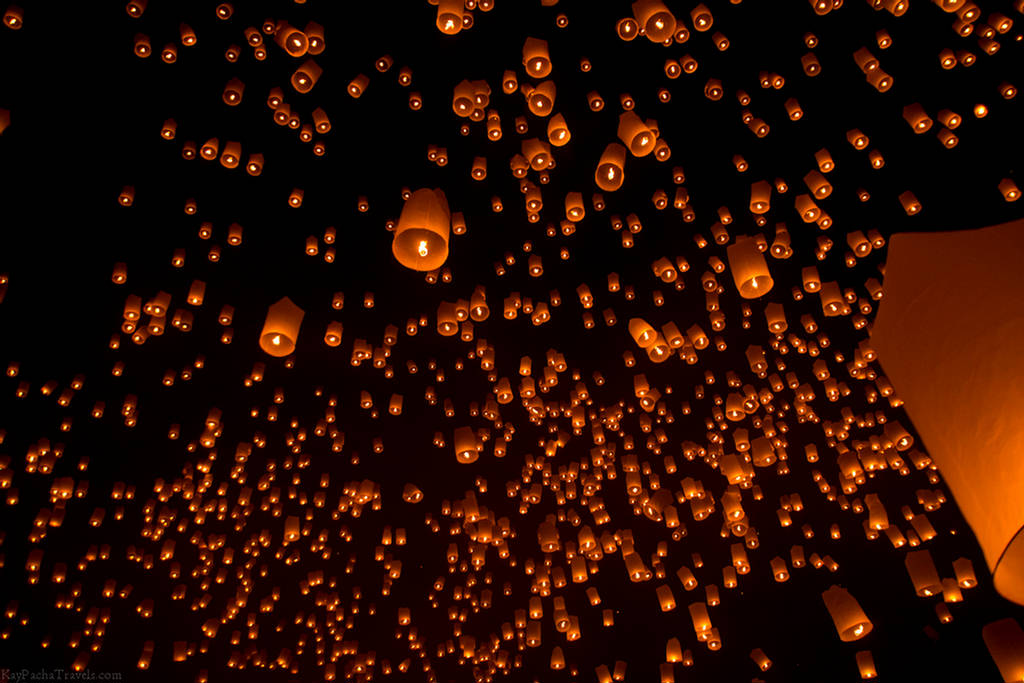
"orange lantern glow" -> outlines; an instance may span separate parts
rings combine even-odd
[[[1018,603],[1024,604],[1024,500],[1013,492],[1013,483],[1024,478],[1024,465],[1012,444],[1021,439],[1022,427],[1011,407],[1024,398],[1018,383],[1009,379],[1024,373],[1024,365],[1013,340],[1024,334],[1024,311],[1018,298],[1012,294],[1019,263],[1024,262],[1024,243],[1020,238],[1024,220],[978,230],[923,234],[895,234],[889,241],[884,296],[872,333],[871,344],[893,385],[897,388],[916,429],[945,478],[959,506],[978,539],[1000,594]],[[940,329],[985,329],[989,332],[975,339],[946,340]],[[918,296],[925,287],[930,296]]]
[[[259,342],[262,349],[271,356],[282,357],[289,355],[294,351],[300,328],[305,312],[286,297],[285,297],[269,307]]]
[[[395,232],[392,250],[397,260],[405,267],[419,271],[432,271],[443,265],[448,255],[448,246],[451,218],[446,198],[441,190],[424,188],[414,191],[403,207]]]

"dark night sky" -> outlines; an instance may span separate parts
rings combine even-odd
[[[1006,177],[1024,187],[1020,100],[1000,97],[1000,84],[1020,81],[1023,16],[1007,1],[983,2],[979,28],[997,11],[1015,20],[993,56],[951,29],[955,16],[920,0],[902,18],[854,0],[821,17],[806,2],[710,1],[715,27],[670,47],[616,37],[616,21],[631,14],[629,2],[500,0],[455,37],[435,28],[436,8],[420,0],[381,3],[237,1],[231,19],[217,19],[214,2],[152,0],[141,18],[131,18],[120,3],[25,3],[22,30],[0,29],[0,106],[12,112],[2,136],[0,268],[10,279],[0,310],[0,363],[18,363],[18,376],[0,378],[0,452],[18,501],[4,506],[0,606],[17,600],[16,615],[0,619],[0,669],[67,668],[96,642],[86,668],[135,680],[323,680],[313,638],[359,643],[336,661],[339,680],[368,652],[375,652],[374,680],[408,656],[415,664],[399,680],[427,680],[404,626],[396,640],[396,610],[407,606],[438,681],[484,680],[488,664],[437,653],[454,635],[448,616],[455,586],[493,590],[493,606],[470,615],[461,628],[483,648],[531,597],[526,558],[543,563],[536,530],[548,514],[576,514],[598,534],[629,528],[645,564],[664,540],[666,578],[632,584],[617,553],[605,555],[587,582],[553,590],[580,621],[581,639],[572,643],[554,629],[552,597],[543,598],[542,644],[525,650],[508,680],[595,680],[594,667],[628,661],[626,680],[655,681],[671,636],[693,651],[694,666],[675,665],[676,680],[858,681],[855,652],[870,649],[882,680],[999,680],[979,633],[985,623],[1024,612],[995,593],[980,549],[945,485],[919,470],[874,472],[847,500],[878,493],[893,524],[908,534],[903,505],[919,515],[918,490],[939,490],[948,500],[928,517],[939,535],[924,544],[944,578],[957,557],[971,558],[980,582],[940,625],[933,598],[917,598],[902,562],[908,549],[864,537],[861,515],[825,498],[811,478],[815,469],[839,489],[838,452],[822,426],[855,415],[846,446],[883,433],[876,411],[913,429],[902,409],[866,399],[875,382],[849,377],[846,364],[869,333],[845,317],[824,318],[816,295],[791,296],[806,265],[867,300],[866,280],[883,279],[884,247],[848,266],[846,233],[971,229],[1019,219],[1022,204],[1005,202],[996,186]],[[743,351],[763,345],[773,374],[792,372],[815,389],[818,423],[798,421],[791,388],[776,392],[770,404],[790,469],[757,468],[762,501],[743,490],[743,506],[760,539],[738,589],[721,588],[732,542],[719,536],[724,479],[708,459],[683,457],[684,441],[707,447],[714,396],[727,396],[727,371],[759,390],[771,383],[752,374]],[[740,300],[728,271],[718,275],[727,349],[699,351],[699,363],[651,363],[627,334],[629,318],[711,329],[701,279],[711,257],[727,258],[710,236],[721,206],[731,209],[730,237],[762,233],[770,245],[781,222],[793,237],[790,259],[767,258],[775,286],[762,300]],[[495,374],[518,387],[519,359],[529,354],[537,379],[549,348],[563,353],[569,368],[542,398],[553,407],[577,397],[575,370],[591,395],[586,427],[551,458],[539,504],[505,494],[570,420],[560,414],[533,423],[518,399],[500,407],[502,427],[470,411],[494,394],[472,351],[482,337],[495,349]],[[513,69],[523,83],[522,44],[528,35],[549,41],[556,101],[573,134],[544,185],[540,221],[530,224],[509,161],[524,137],[545,138],[547,121],[527,112],[523,95],[501,93],[502,73]],[[434,284],[396,262],[385,222],[400,216],[403,188],[440,187],[469,229],[451,238],[450,281]],[[677,506],[688,535],[675,542],[666,526],[634,513],[620,462],[630,434],[638,457],[674,496],[691,476],[719,501],[709,520],[695,521],[686,502]],[[625,185],[594,210],[594,167],[617,132],[620,93],[632,94],[640,118],[654,118],[673,153],[669,161],[628,157]],[[591,427],[621,401],[625,415],[615,441],[617,477],[600,482],[611,523],[597,525],[584,497],[562,501],[552,484],[572,463],[591,476]],[[295,93],[288,80],[300,63],[265,36],[267,58],[257,61],[242,32],[269,19],[325,26],[324,74],[308,94]],[[475,489],[480,505],[510,522],[512,563],[490,548],[483,568],[449,573],[445,553],[451,542],[469,559],[473,540],[445,507]],[[171,308],[193,311],[194,328],[108,348],[129,293],[146,300],[162,290],[172,294]],[[291,368],[258,349],[267,306],[285,295],[307,311]],[[801,221],[792,204],[822,147],[834,157],[833,195],[819,202],[835,222],[827,231]],[[487,80],[504,135],[497,143],[451,111],[452,91],[462,79]],[[468,343],[436,334],[437,304],[470,297],[476,285],[485,285],[491,314]],[[267,440],[243,466],[251,488],[272,469],[282,497],[279,514],[259,508],[269,491],[256,491],[243,528],[229,516],[240,497],[234,451],[260,432]],[[850,590],[875,625],[871,635],[854,643],[840,643],[819,594],[835,583]],[[261,176],[181,157],[183,143],[216,137],[266,157]],[[265,100],[275,86],[304,123],[322,106],[333,124],[320,157],[289,128],[276,125]],[[316,510],[296,564],[274,558],[288,515],[305,515],[297,496],[322,489],[327,506]],[[248,603],[207,642],[200,628],[235,599],[248,541],[266,528],[273,540],[252,563]],[[636,372],[660,390],[672,420],[652,414],[668,440],[652,452],[633,390]],[[723,602],[709,610],[724,647],[713,653],[695,638],[686,605],[703,600],[707,584],[718,584]],[[502,300],[513,293],[547,302],[555,289],[563,300],[543,326],[502,318]],[[789,582],[775,583],[768,562],[796,545],[836,560],[840,570],[794,568]],[[31,539],[34,523],[52,512],[51,485],[64,476],[88,487],[41,540]],[[389,596],[380,595],[385,568],[374,556],[384,527],[407,529],[408,545],[384,548],[403,564]],[[156,51],[179,40],[182,21],[199,37],[173,64],[132,55],[133,36],[145,33]],[[181,577],[174,580],[144,517],[170,510]],[[388,323],[401,330],[384,370],[349,362],[356,339],[380,347]],[[460,426],[490,428],[491,438],[471,466],[455,462],[451,434]],[[696,220],[651,205],[656,188],[673,195],[675,166],[682,166]],[[223,550],[202,550],[222,534],[236,555],[222,585],[189,575],[207,552],[221,569]],[[210,483],[200,505],[215,504],[201,526],[180,493],[159,501],[159,488],[201,481],[207,469]],[[332,514],[352,481],[378,484],[381,509]],[[787,181],[760,228],[747,208],[751,182]],[[876,92],[850,55],[866,45],[896,82],[890,92]],[[812,342],[850,394],[830,403],[802,344]],[[588,212],[572,235],[545,234],[563,219],[564,195],[582,191]],[[314,432],[332,394],[345,444],[340,454]],[[680,292],[653,276],[650,264],[662,256],[689,261]],[[105,636],[82,635],[78,650],[67,645],[94,607],[111,610]],[[49,473],[26,471],[26,455],[44,440],[62,453]],[[962,115],[958,146],[946,150],[937,138],[943,108]],[[316,591],[333,593],[353,625],[331,631]],[[222,431],[212,451],[197,444],[210,407],[222,409]],[[765,327],[765,305],[782,303],[790,329],[778,341]],[[776,521],[780,497],[797,492],[805,503],[788,529]],[[808,31],[817,36],[821,74],[810,78],[800,68]],[[596,328],[584,330],[576,288],[585,282],[594,293]],[[945,48],[975,52],[977,63],[943,71],[936,56]],[[749,111],[771,126],[759,139],[743,123],[736,90],[750,94]],[[936,123],[916,136],[901,113],[917,101]],[[643,222],[629,249],[610,219],[633,213]],[[722,433],[729,454],[736,426],[760,436],[767,406]],[[700,63],[696,73],[669,80],[663,64],[690,54]],[[226,107],[220,93],[233,76],[246,85],[241,105]],[[39,583],[30,586],[25,561],[34,547],[45,551]],[[222,345],[218,312],[234,305],[233,343]],[[127,395],[138,397],[138,425],[126,428],[119,413]],[[673,574],[683,565],[692,567],[701,587],[686,593]],[[345,325],[340,347],[325,346],[322,333],[332,319]],[[660,612],[654,588],[670,584],[679,607]],[[909,189],[922,202],[921,214],[908,217],[896,197]],[[636,290],[634,301],[606,288],[612,271]],[[110,557],[77,569],[90,547],[110,544]],[[345,87],[360,72],[371,79],[362,98],[350,98]],[[527,274],[526,242],[545,264],[542,278]],[[115,481],[135,486],[116,521]],[[55,401],[78,374],[86,379],[66,408]],[[718,102],[703,96],[708,78],[721,78],[726,95]],[[133,588],[124,599],[100,595],[107,579]],[[173,641],[191,643],[195,651],[185,662],[171,662]],[[201,307],[184,303],[195,279],[207,283]],[[567,671],[552,671],[547,662],[556,644],[566,652]],[[845,137],[855,127],[870,137],[868,150],[854,150]],[[322,529],[329,536],[329,560],[308,549]],[[285,648],[292,654],[286,670],[259,668]],[[318,569],[328,582],[304,595],[299,584]],[[324,261],[326,227],[336,228],[335,262]],[[762,71],[786,77],[781,91],[760,87]],[[489,160],[485,182],[469,178],[475,156]],[[446,167],[426,160],[430,144],[448,148]],[[748,654],[763,648],[774,666],[759,673]],[[799,323],[804,314],[815,316],[830,346]],[[275,423],[265,419],[277,388],[286,396]],[[135,667],[146,641],[156,642],[149,670]],[[425,493],[418,506],[401,500],[407,481]],[[664,2],[689,27],[692,3]],[[585,95],[595,89],[606,99],[603,112],[589,111]],[[790,122],[782,103],[798,98],[805,117]],[[128,558],[130,546],[154,557],[152,570]],[[267,364],[264,381],[244,387],[256,361]],[[502,459],[492,449],[511,424],[515,430]],[[241,246],[225,243],[232,222],[245,227]],[[127,263],[127,284],[111,284],[114,263]],[[448,580],[433,609],[428,594],[439,575]],[[814,257],[820,235],[835,242],[823,261]],[[358,407],[362,390],[371,393],[379,417]],[[402,415],[387,415],[388,397],[404,395]],[[281,597],[272,613],[258,607],[276,586]],[[308,431],[298,460],[285,440]],[[137,191],[129,209],[116,201],[125,184]],[[580,529],[560,519],[562,548]],[[292,188],[305,190],[301,209],[286,206]],[[178,122],[173,141],[158,134],[168,117]],[[407,319],[428,319],[416,336],[405,335]],[[885,168],[871,169],[869,149],[883,152]],[[135,607],[152,598],[153,618],[141,619]],[[408,109],[409,91],[422,93],[422,111]],[[893,46],[879,50],[875,32],[888,30]],[[51,580],[56,562],[68,566],[64,584]],[[303,253],[310,235],[319,239],[320,256]],[[593,608],[583,592],[596,586],[603,604]],[[96,507],[107,510],[101,527],[87,524]],[[226,665],[237,652],[249,663],[241,672]],[[382,74],[373,63],[387,53],[395,64]],[[398,85],[401,66],[412,68],[412,86]],[[818,446],[820,463],[805,461],[806,444]],[[731,41],[724,52],[711,43],[716,30]],[[236,64],[223,58],[230,44],[242,46]],[[175,249],[187,252],[183,269],[170,265]],[[615,626],[603,627],[601,609],[615,610]],[[330,308],[334,292],[345,292],[344,310]],[[516,257],[503,276],[495,272],[508,253]],[[731,162],[737,153],[751,165],[743,174]],[[519,115],[529,123],[526,137],[513,129]],[[106,403],[102,419],[89,417],[97,400]],[[182,212],[189,197],[199,204],[196,216]],[[603,310],[614,309],[617,324],[604,325]],[[569,571],[564,551],[550,558]],[[260,630],[247,638],[250,613]],[[499,646],[518,655],[515,638]],[[190,609],[208,591],[207,608]]]

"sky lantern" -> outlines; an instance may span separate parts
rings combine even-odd
[[[465,7],[464,0],[439,0],[437,3],[436,25],[437,29],[446,35],[455,35],[463,29],[464,8]]]
[[[821,594],[842,642],[847,642],[860,639],[870,633],[873,627],[871,622],[864,613],[856,599],[846,590],[838,586],[832,586]]]
[[[1024,310],[1014,294],[1016,265],[1024,258],[1024,242],[1020,238],[1024,220],[977,230],[926,234],[898,234],[889,239],[884,296],[870,340],[889,379],[899,392],[915,428],[939,468],[978,539],[999,593],[1024,605],[1024,537],[1018,532],[1024,523],[1024,499],[1013,493],[1013,483],[1024,479],[1024,467],[1013,446],[1024,434],[1014,407],[1024,396],[1014,378],[1024,371],[1014,340],[1024,335]],[[986,330],[986,334],[951,338],[941,330]],[[918,296],[924,286],[929,296]]]
[[[260,345],[264,352],[276,357],[282,357],[287,356],[294,352],[300,328],[305,312],[291,301],[287,296],[269,307],[259,341]]]
[[[734,282],[741,296],[745,299],[752,299],[761,297],[771,291],[774,283],[767,266],[764,256],[758,248],[756,240],[748,237],[742,237],[727,248],[727,255]]]
[[[424,189],[415,190],[404,205],[395,232],[392,250],[397,260],[405,267],[419,271],[430,271],[439,268],[448,257],[448,244],[451,218],[446,198],[440,189]]]

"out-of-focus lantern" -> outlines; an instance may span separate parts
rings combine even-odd
[[[422,188],[413,192],[403,207],[395,232],[392,250],[397,260],[405,267],[419,271],[430,271],[440,268],[447,258],[450,227],[450,213],[444,193],[439,189]]]
[[[982,637],[1005,682],[1009,683],[1024,680],[1024,631],[1014,618],[1006,618],[988,624],[982,628]]]
[[[267,353],[276,357],[285,357],[294,351],[302,320],[306,313],[287,297],[285,297],[269,307],[259,342],[262,349]]]
[[[1016,351],[1024,332],[1024,304],[1015,294],[1020,262],[1024,264],[1024,219],[980,230],[922,234],[898,234],[889,239],[884,298],[873,328],[871,342],[889,379],[896,388],[915,427],[977,537],[994,578],[995,588],[1005,597],[1024,605],[1024,500],[1014,488],[1024,477],[1024,464],[1015,445],[1024,437],[1024,425],[1015,409],[1024,399],[1024,389],[1016,379],[1024,373],[1024,357]],[[948,335],[950,329],[980,331],[974,335]]]

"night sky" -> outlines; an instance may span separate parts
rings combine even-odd
[[[822,15],[802,0],[710,0],[711,30],[696,30],[692,2],[663,1],[678,23],[669,45],[616,33],[634,9],[620,0],[467,0],[463,30],[444,36],[428,1],[235,1],[152,0],[137,17],[121,3],[23,2],[23,26],[0,28],[0,105],[11,121],[0,133],[0,274],[0,515],[0,675],[81,671],[133,681],[600,681],[622,661],[632,681],[860,681],[856,653],[870,650],[880,681],[1001,681],[980,634],[983,625],[1024,611],[996,593],[981,550],[920,438],[909,449],[892,442],[893,423],[915,433],[878,359],[864,358],[884,281],[887,239],[896,232],[976,229],[1024,217],[1024,202],[1007,201],[1005,180],[1024,188],[1021,97],[1024,4],[983,0],[972,22],[925,0],[842,2]],[[406,269],[391,252],[404,192],[437,187],[465,221],[439,274]],[[621,190],[600,191],[594,169],[618,132],[625,101],[669,149],[667,160],[627,153]],[[521,89],[550,80],[572,139],[549,150],[555,165],[518,179],[510,166],[529,138],[548,143],[548,117],[533,114]],[[903,560],[927,549],[940,578],[953,578],[956,559],[970,559],[978,582],[955,603],[916,594]],[[743,236],[760,241],[774,286],[760,298],[740,298],[725,249]],[[269,306],[284,296],[306,311],[294,354],[276,359],[258,345]],[[852,593],[874,627],[863,639],[841,642],[820,594],[834,584]],[[469,299],[481,286],[491,314],[451,337],[437,333],[439,304]],[[676,326],[685,339],[656,364],[629,334],[633,318]],[[122,315],[132,295],[145,304],[164,291],[171,296],[160,333],[139,336]],[[761,437],[773,459],[732,488],[719,466]],[[828,219],[806,222],[795,207],[813,170],[830,183],[832,194],[815,200]],[[804,291],[805,268],[846,295],[848,314],[826,317],[819,294]],[[322,27],[324,51],[293,58],[275,40],[275,30],[315,33]],[[548,41],[551,75],[530,79],[522,55],[527,37]],[[239,168],[182,154],[215,138],[219,157],[231,141],[242,147]],[[463,80],[480,83],[479,116],[460,118],[452,96]],[[721,649],[698,640],[688,606],[705,602]],[[864,47],[892,79],[891,90],[876,90],[853,55]],[[892,526],[867,539],[865,497],[876,493]],[[457,462],[453,435],[463,426],[477,433],[479,459]],[[297,93],[290,78],[310,58],[324,71],[308,93]],[[744,546],[751,570],[724,586],[734,544]],[[747,531],[725,526],[722,501],[738,494]],[[770,210],[751,213],[751,185],[770,183]],[[724,415],[731,395],[754,400],[738,421]],[[581,192],[586,216],[568,221],[565,195]],[[521,396],[523,357],[529,357],[537,396]],[[629,547],[650,571],[650,580],[631,581]],[[232,78],[245,84],[240,103],[229,107],[222,95]],[[267,100],[277,88],[289,113],[281,126]],[[904,114],[917,103],[931,121],[917,132]],[[672,637],[693,661],[664,664]],[[693,59],[697,69],[670,78],[666,62]],[[335,320],[344,326],[340,346],[325,344],[325,329]],[[859,454],[861,475],[847,479],[842,454]],[[767,369],[758,373],[747,358],[750,346],[762,348]],[[524,200],[532,185],[544,204],[531,218]],[[651,267],[663,257],[679,272],[672,282]],[[559,544],[545,553],[539,539],[554,523]],[[648,406],[636,388],[639,374],[658,395]],[[551,320],[534,324],[528,308],[544,303]],[[697,324],[711,343],[699,350],[687,331]],[[785,329],[773,333],[767,315],[782,307]],[[658,587],[669,586],[676,606],[663,612]],[[500,118],[501,139],[488,139],[488,116]],[[487,159],[486,179],[470,177],[477,157]],[[762,672],[750,656],[759,647],[772,661]],[[688,591],[676,574],[685,567],[699,584]],[[206,284],[201,303],[187,301],[195,281]],[[330,119],[326,133],[312,127],[318,108]],[[772,576],[776,556],[786,563],[788,581]],[[793,546],[802,546],[808,565],[793,567]],[[263,155],[261,173],[246,172],[251,155]],[[709,78],[721,81],[721,99],[707,96]],[[517,623],[539,598],[543,615]],[[369,80],[360,97],[349,94],[360,74]],[[853,129],[868,137],[863,150],[850,143]],[[592,91],[605,100],[600,112],[587,105]],[[858,230],[872,248],[855,256]],[[507,377],[513,397],[494,400]],[[520,87],[502,91],[509,70]],[[804,73],[811,52],[821,69]],[[598,547],[583,551],[587,528]]]

